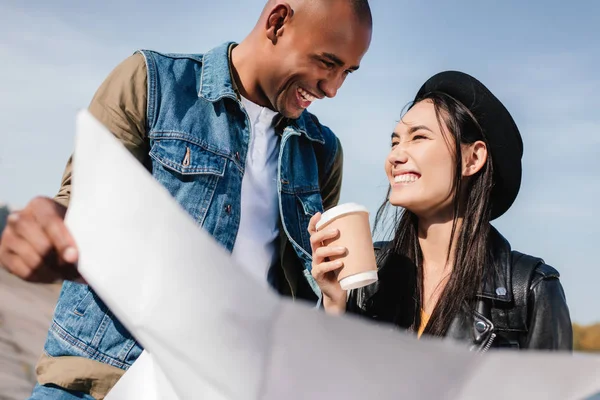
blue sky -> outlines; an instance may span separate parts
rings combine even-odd
[[[571,2],[557,1],[438,1],[416,2],[373,0],[372,4],[375,26],[372,45],[359,71],[349,77],[336,98],[315,103],[311,110],[340,136],[345,148],[345,172],[342,201],[362,202],[374,212],[385,196],[386,183],[382,164],[389,148],[389,136],[403,108],[427,78],[440,70],[455,69],[470,73],[485,83],[506,105],[519,125],[525,145],[523,185],[518,200],[507,214],[494,223],[517,249],[540,256],[560,270],[574,321],[588,323],[600,320],[600,268],[597,251],[600,240],[600,219],[594,209],[600,194],[600,77],[597,72],[600,61],[600,3],[592,0]],[[263,5],[263,0],[182,1],[80,1],[0,0],[0,200],[22,207],[34,195],[53,195],[59,187],[63,166],[73,147],[75,112],[88,104],[96,88],[115,65],[140,47],[162,51],[201,53],[227,40],[240,41],[252,27]]]

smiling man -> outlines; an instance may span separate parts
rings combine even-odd
[[[272,0],[267,3],[253,31],[240,43],[226,43],[201,55],[174,55],[140,50],[116,67],[97,91],[88,109],[109,129],[173,196],[197,223],[228,251],[249,274],[284,295],[314,301],[321,295],[310,274],[310,246],[307,228],[311,215],[338,204],[342,172],[342,149],[335,135],[306,110],[313,101],[334,97],[348,75],[357,69],[370,44],[372,20],[367,0]],[[66,278],[37,371],[39,380],[32,399],[102,398],[143,350],[89,287],[77,280],[77,247],[63,221],[70,197],[72,165],[68,164],[56,199],[36,198],[24,209],[11,215],[0,244],[0,264],[26,280],[46,282]],[[160,219],[160,210],[147,218]]]

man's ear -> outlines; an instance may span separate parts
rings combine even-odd
[[[462,151],[463,159],[463,170],[462,175],[466,177],[474,175],[481,170],[486,163],[488,155],[487,145],[482,141],[476,141],[476,142],[467,146],[463,147]]]
[[[283,3],[275,5],[268,15],[266,25],[266,34],[268,39],[274,44],[276,44],[278,38],[283,34],[283,30],[284,26],[289,20],[293,14],[293,10],[288,3]]]

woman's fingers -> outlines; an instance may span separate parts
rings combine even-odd
[[[315,264],[321,263],[329,258],[338,258],[342,257],[347,253],[347,249],[345,247],[335,246],[323,246],[316,249],[313,253],[313,260]]]
[[[311,235],[310,239],[311,247],[313,252],[320,247],[322,247],[324,242],[330,240],[337,238],[339,235],[339,230],[335,229],[328,229],[316,232]]]
[[[309,234],[312,235],[315,233],[316,233],[316,225],[320,219],[321,218],[321,214],[322,213],[318,212],[316,214],[312,216],[309,222],[308,229]]]
[[[334,261],[330,261],[321,263],[317,265],[313,266],[312,273],[313,277],[318,281],[324,280],[325,275],[329,273],[333,272],[343,267],[343,262],[340,260],[336,260]]]

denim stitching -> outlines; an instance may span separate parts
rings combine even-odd
[[[151,51],[140,50],[140,52],[144,57],[146,63],[147,71],[147,106],[146,127],[149,132],[154,125],[155,123],[154,118],[155,120],[156,96],[156,86],[155,77],[157,73],[155,67],[156,69]]]
[[[103,338],[109,324],[110,324],[111,320],[110,316],[106,313],[105,313],[99,326],[95,333],[93,339],[92,337],[91,345],[95,347],[99,347],[100,343]]]
[[[207,212],[210,207],[211,202],[212,203],[216,191],[217,185],[220,183],[215,179],[213,179],[212,186],[210,190],[210,198],[207,200],[206,207],[203,207],[201,214],[202,218],[199,222],[198,220],[199,226],[203,226],[204,222],[206,219],[208,212]],[[225,161],[223,171],[222,177],[223,176],[227,166]]]
[[[70,334],[54,320],[49,330],[56,335],[60,339],[88,355],[92,359],[126,370],[129,368],[130,364],[115,359],[89,346],[79,339]]]
[[[215,168],[207,167],[189,167],[183,168],[180,163],[177,163],[163,157],[158,156],[155,152],[151,152],[150,156],[158,162],[162,164],[170,169],[173,169],[177,172],[183,175],[206,174],[215,175],[220,177],[224,176],[226,162],[224,159],[221,166]]]
[[[148,136],[150,139],[159,140],[163,139],[166,140],[179,140],[187,142],[196,145],[200,147],[204,150],[208,151],[220,156],[228,158],[233,160],[233,157],[230,151],[224,151],[219,148],[204,141],[200,137],[191,134],[187,132],[179,131],[168,131],[156,130],[149,133]]]

